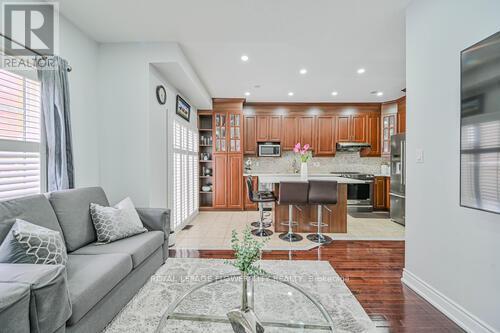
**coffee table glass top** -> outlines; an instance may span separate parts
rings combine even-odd
[[[278,279],[272,276],[267,278],[258,278],[248,283],[248,293],[249,301],[266,332],[334,332],[332,320],[321,304],[302,290],[299,285],[282,276]],[[184,332],[234,332],[227,318],[227,312],[241,306],[242,281],[238,275],[219,276],[209,281],[202,281],[176,301],[168,306],[155,332]]]

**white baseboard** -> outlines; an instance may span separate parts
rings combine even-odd
[[[438,291],[414,274],[404,268],[403,273],[402,282],[431,304],[462,328],[468,332],[479,333],[499,333],[499,332],[484,322]]]

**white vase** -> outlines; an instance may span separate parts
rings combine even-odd
[[[307,180],[308,178],[308,166],[307,162],[302,162],[301,165],[301,179],[303,180]]]

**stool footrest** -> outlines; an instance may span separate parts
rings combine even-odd
[[[316,226],[317,227],[319,222],[310,222],[311,227],[312,226]],[[322,222],[320,226],[322,227],[326,227],[330,225],[329,224],[323,223]]]
[[[287,226],[289,225],[289,221],[282,221],[280,224],[280,225]],[[292,221],[291,225],[294,226],[298,226],[298,222],[296,221]]]

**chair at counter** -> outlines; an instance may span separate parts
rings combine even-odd
[[[309,223],[313,226],[317,226],[317,233],[308,235],[306,236],[310,241],[321,244],[327,244],[332,242],[331,238],[322,234],[321,228],[329,225],[323,223],[323,208],[331,212],[327,205],[333,205],[337,203],[338,197],[338,185],[337,181],[325,181],[311,180],[309,183],[308,204],[313,205],[318,205],[317,214],[317,221]]]
[[[254,236],[265,237],[272,236],[273,232],[267,228],[271,227],[271,223],[266,223],[264,220],[264,208],[263,204],[269,202],[274,202],[277,200],[276,197],[272,191],[255,191],[252,180],[252,176],[247,176],[247,185],[249,200],[254,203],[258,203],[259,215],[258,228],[251,231]]]

